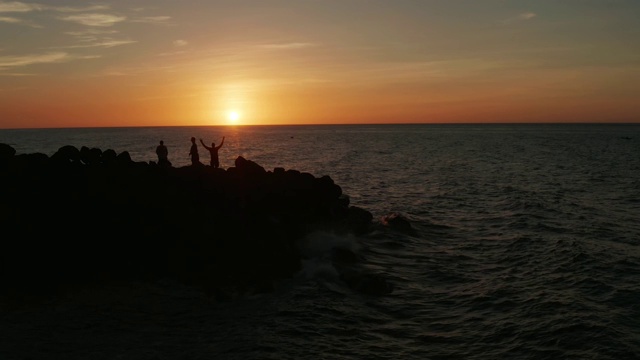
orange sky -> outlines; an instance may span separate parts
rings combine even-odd
[[[412,1],[406,0],[296,1],[292,0],[200,1],[161,2],[142,0],[134,2],[112,1],[87,4],[83,1],[0,2],[0,128],[218,125],[231,123],[230,113],[237,113],[237,124],[403,123],[482,122],[640,122],[640,49],[637,43],[640,27],[635,14],[640,13],[640,1],[608,1],[502,0]]]

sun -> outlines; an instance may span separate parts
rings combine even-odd
[[[236,124],[239,123],[240,118],[240,114],[238,111],[232,110],[227,112],[227,118],[228,122],[232,124]]]

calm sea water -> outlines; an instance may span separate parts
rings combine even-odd
[[[11,349],[38,359],[61,353],[70,358],[89,358],[344,359],[640,359],[640,125],[345,125],[337,126],[121,128],[111,129],[0,130],[0,142],[11,144],[19,153],[41,152],[50,155],[63,145],[85,146],[129,152],[135,161],[156,161],[155,148],[160,139],[169,147],[169,157],[175,167],[189,164],[190,136],[217,143],[226,136],[220,155],[222,168],[230,167],[239,154],[269,169],[280,167],[331,176],[351,198],[351,203],[371,211],[377,221],[387,214],[398,213],[410,220],[416,232],[408,234],[381,227],[365,237],[339,237],[332,234],[313,234],[302,245],[309,256],[301,273],[272,292],[218,304],[194,290],[166,282],[139,285],[113,292],[92,290],[70,299],[56,299],[45,310],[26,309],[2,316],[12,338],[0,340],[0,349]],[[327,257],[330,247],[337,244],[348,246],[364,256],[367,268],[385,275],[396,287],[392,294],[379,297],[354,293],[342,284]],[[202,162],[208,163],[208,153],[201,148]],[[21,349],[14,341],[27,340]],[[45,327],[55,323],[55,331]]]

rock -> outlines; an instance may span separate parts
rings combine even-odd
[[[119,154],[118,153],[117,160],[118,164],[125,165],[127,165],[133,162],[128,151],[124,151]]]
[[[234,168],[214,169],[208,166],[162,167],[145,162],[133,162],[126,151],[116,155],[115,151],[84,147],[63,146],[50,158],[40,153],[17,155],[12,147],[0,143],[0,158],[3,164],[0,183],[0,226],[5,234],[20,234],[19,238],[4,238],[0,261],[3,265],[0,280],[5,286],[23,291],[50,291],[108,281],[172,276],[190,284],[206,287],[215,293],[219,289],[252,289],[256,291],[270,291],[275,281],[292,276],[301,269],[301,256],[296,245],[299,239],[317,229],[361,233],[370,228],[372,217],[368,211],[349,205],[348,198],[329,176],[318,178],[309,173],[279,168],[270,173],[253,161],[238,156]],[[334,255],[342,261],[356,262],[355,254],[337,251]],[[362,278],[359,287],[372,289],[382,286]]]
[[[392,214],[384,216],[381,220],[381,224],[388,227],[398,231],[406,233],[411,234],[415,232],[410,223],[409,220],[400,214],[396,213],[392,213]]]
[[[70,145],[66,145],[58,149],[58,150],[51,158],[56,161],[64,163],[68,163],[79,162],[81,158],[79,150],[75,147]]]
[[[103,164],[114,164],[116,163],[117,155],[115,151],[111,149],[108,149],[103,152],[102,153],[101,160]]]
[[[250,160],[248,160],[241,156],[238,156],[235,161],[235,167],[241,174],[246,175],[260,175],[266,173],[265,169],[261,166],[254,162]]]
[[[13,157],[16,153],[16,150],[12,147],[11,146],[6,144],[0,143],[0,161],[6,161]]]
[[[102,152],[100,149],[95,148],[91,148],[91,149],[85,146],[82,146],[80,150],[80,157],[82,162],[87,165],[93,165],[98,164],[101,162]]]
[[[368,211],[356,206],[350,206],[348,210],[347,217],[348,227],[354,230],[358,234],[363,234],[369,232],[371,228],[371,223],[373,218],[372,214]]]

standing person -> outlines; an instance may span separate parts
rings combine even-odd
[[[192,137],[191,140],[192,145],[191,146],[189,154],[191,158],[192,165],[197,165],[201,164],[199,159],[199,155],[195,137]]]
[[[223,136],[222,140],[219,146],[216,147],[214,142],[211,143],[211,147],[205,145],[202,139],[200,139],[201,144],[210,152],[210,156],[211,158],[210,163],[213,168],[218,168],[219,166],[219,161],[218,150],[222,147],[224,143],[225,137]]]
[[[156,149],[156,153],[158,157],[158,164],[161,166],[171,166],[171,162],[168,159],[168,150],[166,146],[164,144],[163,140],[160,140],[159,144]]]

